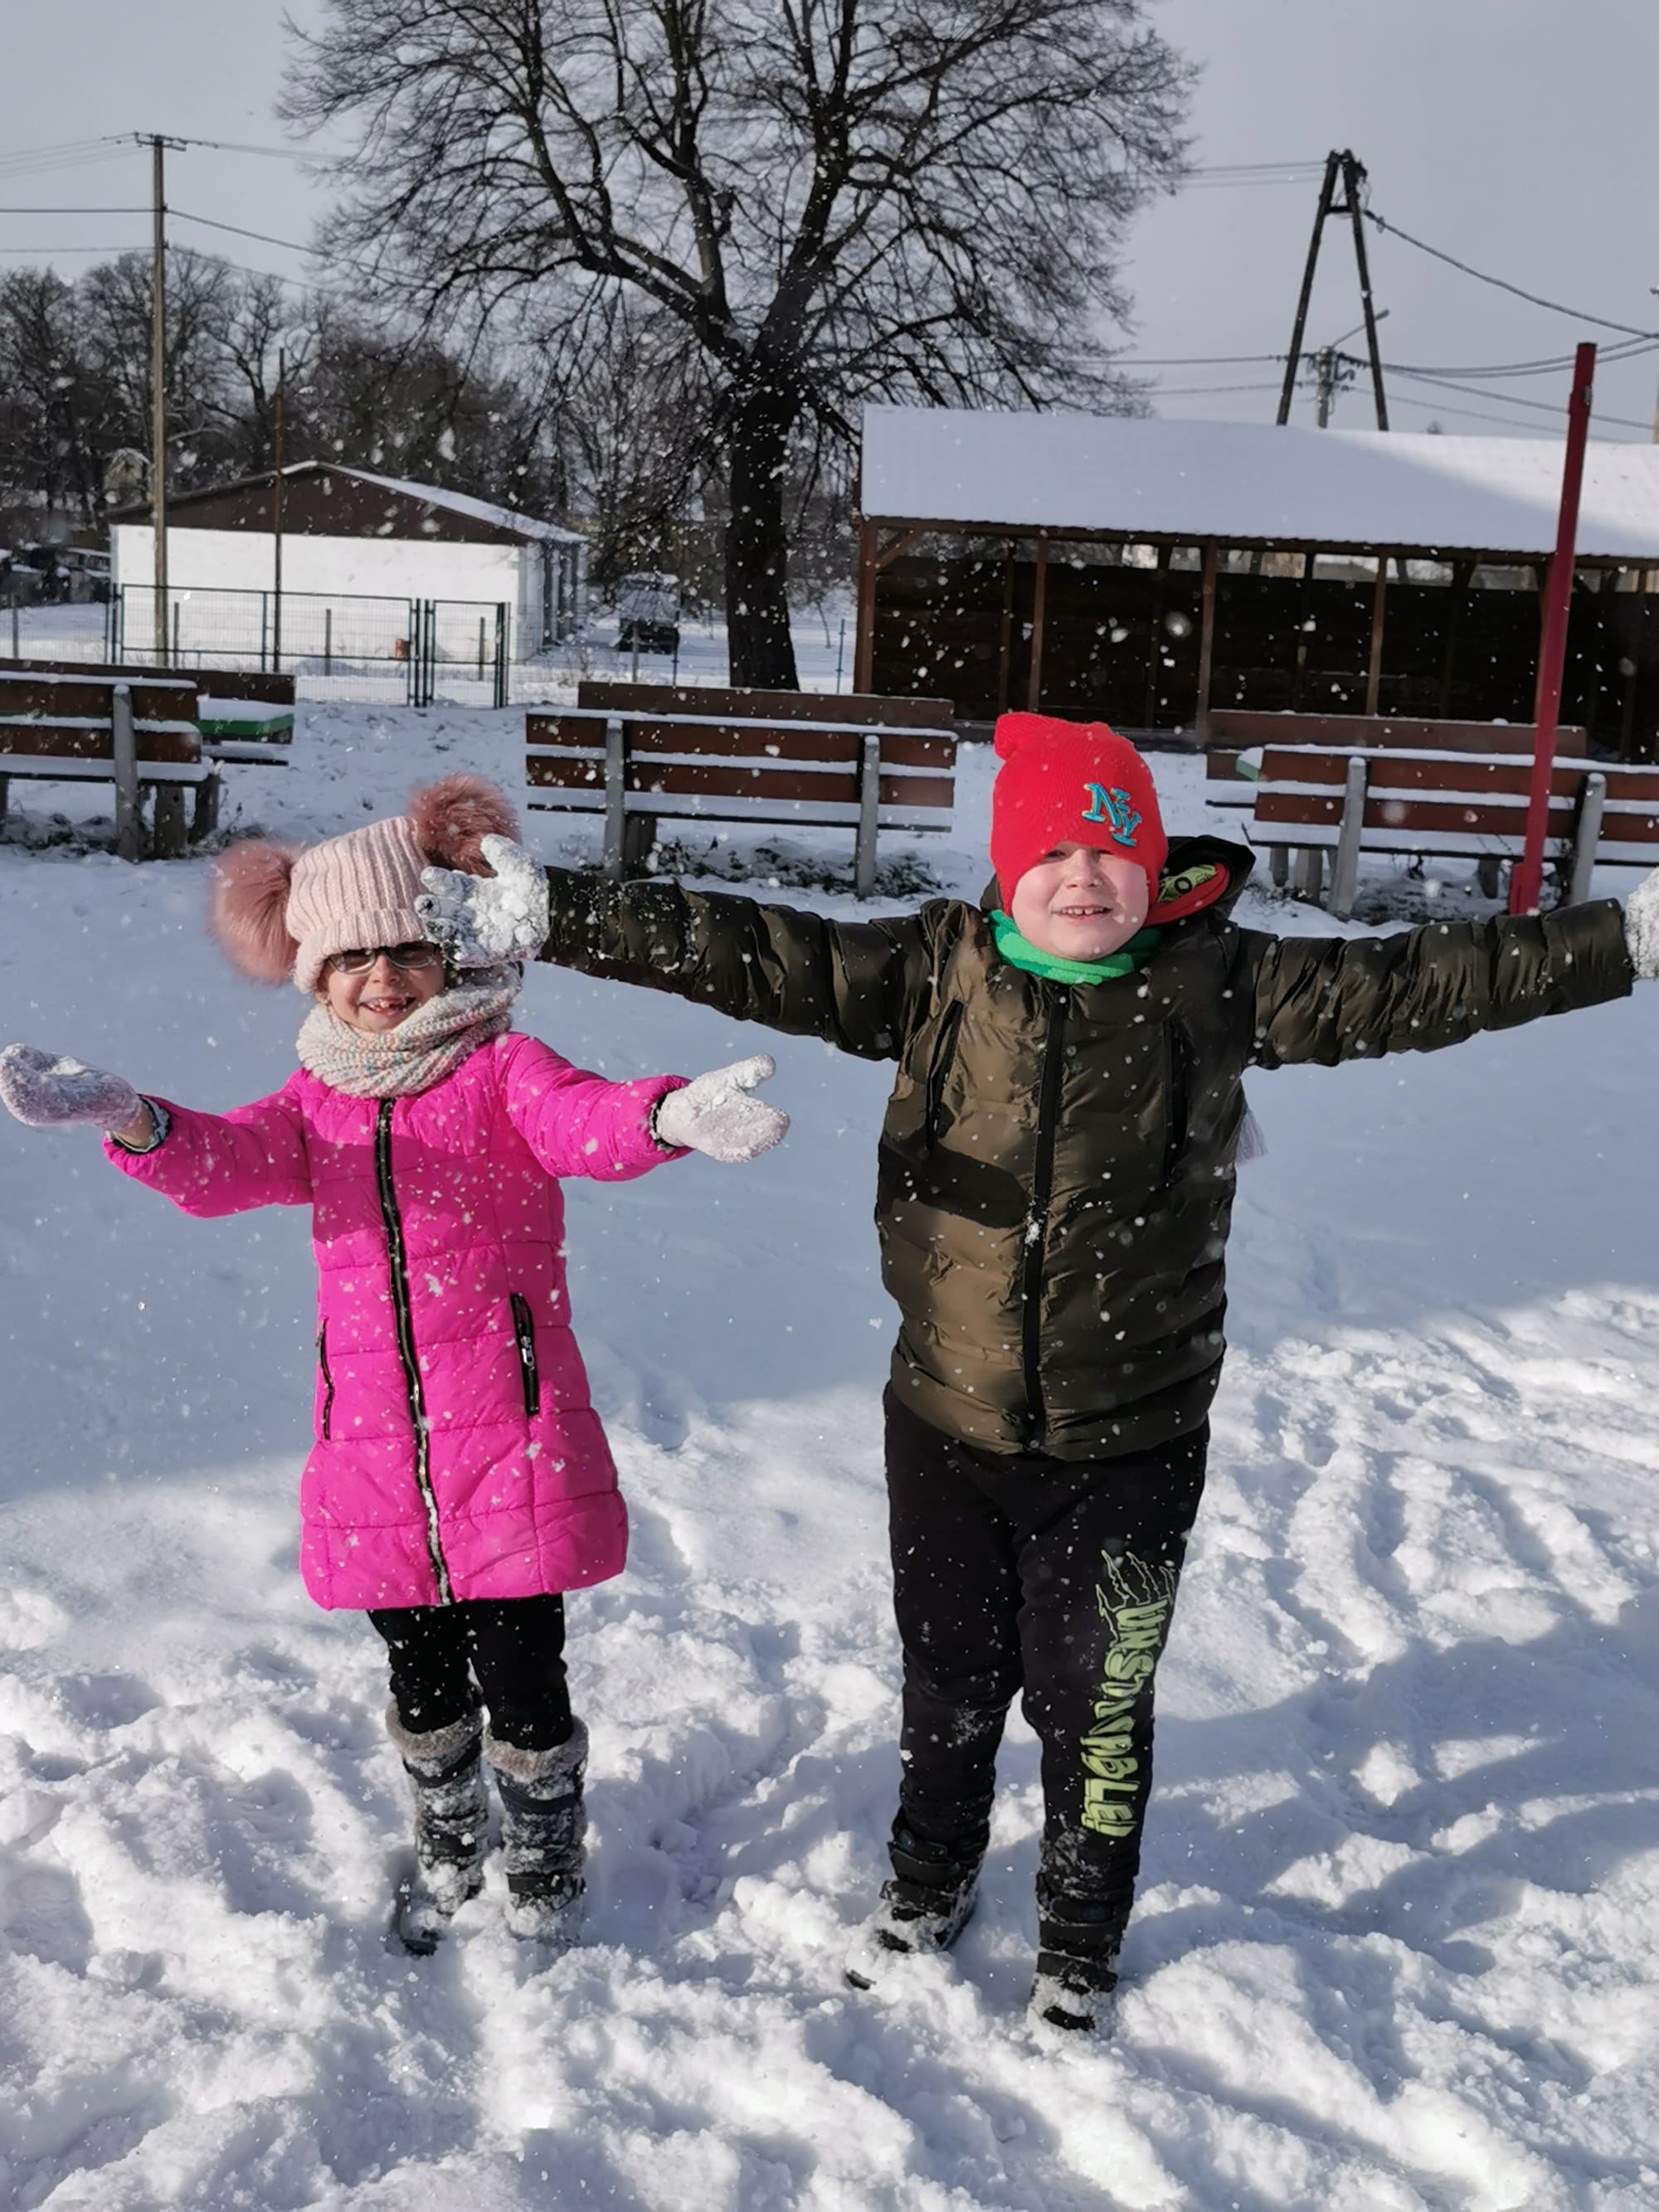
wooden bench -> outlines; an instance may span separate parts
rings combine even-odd
[[[0,662],[0,671],[74,678],[101,677],[141,685],[163,680],[191,684],[198,697],[192,712],[204,741],[203,750],[210,759],[241,765],[283,765],[289,760],[295,726],[295,679],[292,674],[153,668],[125,663],[64,662],[38,658]]]
[[[216,825],[219,780],[214,763],[204,759],[195,715],[196,693],[192,679],[146,678],[135,684],[105,676],[45,674],[0,666],[0,817],[3,817],[10,781],[20,777],[52,781],[106,781],[116,786],[117,850],[126,859],[176,856]],[[147,830],[142,807],[146,793],[153,794],[153,826]],[[195,796],[187,833],[184,805],[186,792]]]
[[[1484,891],[1497,896],[1500,868],[1523,853],[1532,771],[1531,758],[1518,752],[1497,758],[1424,750],[1367,751],[1333,748],[1270,746],[1264,750],[1255,789],[1251,842],[1269,850],[1274,882],[1284,884],[1294,871],[1297,895],[1319,897],[1326,854],[1332,856],[1328,909],[1340,919],[1352,914],[1362,853],[1475,859]],[[1659,866],[1659,769],[1626,768],[1558,753],[1553,763],[1544,857],[1559,870],[1565,904],[1587,897],[1596,865]]]
[[[945,831],[951,827],[957,739],[945,701],[592,683],[580,687],[576,708],[532,713],[526,720],[528,805],[604,815],[603,866],[613,878],[643,869],[662,818],[854,830],[855,836],[855,889],[860,899],[874,893],[877,836],[882,829]]]

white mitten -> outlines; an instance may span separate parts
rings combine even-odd
[[[416,897],[416,909],[428,939],[443,946],[456,968],[476,969],[537,958],[547,939],[549,923],[545,870],[525,849],[503,836],[490,835],[482,839],[480,851],[495,872],[488,878],[434,866],[422,870],[423,891]]]
[[[106,1131],[125,1127],[135,1119],[143,1101],[126,1079],[27,1044],[15,1042],[0,1050],[0,1100],[16,1119],[33,1127],[87,1123]]]
[[[1624,904],[1624,931],[1628,951],[1638,979],[1659,979],[1659,869],[1644,877]]]
[[[653,1127],[664,1145],[696,1150],[723,1164],[744,1164],[779,1143],[789,1127],[789,1117],[781,1110],[750,1095],[757,1085],[770,1079],[776,1071],[774,1060],[763,1054],[698,1077],[683,1088],[664,1095],[657,1104]]]

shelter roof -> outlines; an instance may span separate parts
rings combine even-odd
[[[1224,422],[871,406],[864,415],[861,506],[866,519],[948,526],[1285,546],[1464,551],[1534,558],[1554,549],[1565,444],[1559,440],[1285,428]],[[1659,564],[1659,445],[1592,442],[1588,448],[1577,539],[1581,557]]]

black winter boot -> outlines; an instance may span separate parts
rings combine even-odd
[[[434,1950],[454,1912],[482,1888],[488,1814],[480,1762],[482,1722],[477,1712],[446,1726],[426,1731],[410,1730],[401,1723],[394,1703],[387,1711],[387,1729],[410,1780],[414,1792],[416,1871],[411,1881],[400,1889],[396,1914],[397,1933],[409,1950],[423,1955]]]
[[[1030,2006],[1031,2016],[1057,2028],[1100,2035],[1109,2033],[1113,2022],[1118,1957],[1130,1906],[1124,1899],[1071,1899],[1046,1893],[1039,1886],[1039,1949]]]
[[[944,1952],[953,1945],[975,1910],[979,1866],[988,1838],[988,1829],[946,1843],[923,1838],[908,1826],[901,1814],[895,1823],[888,1847],[895,1874],[884,1884],[877,1908],[860,1927],[845,1967],[846,1979],[854,1988],[870,1990],[896,1956]]]
[[[582,1792],[589,1738],[584,1724],[578,1719],[565,1742],[544,1750],[527,1750],[505,1743],[486,1733],[484,1751],[495,1776],[502,1806],[502,1843],[507,1886],[507,1926],[514,1936],[561,1947],[574,1942],[579,1929],[582,1893],[586,1818]]]

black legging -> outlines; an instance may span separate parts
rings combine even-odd
[[[564,1615],[562,1595],[552,1594],[509,1601],[471,1600],[447,1605],[370,1611],[368,1618],[390,1650],[392,1692],[402,1725],[415,1733],[448,1726],[477,1710],[481,1692],[493,1734],[501,1741],[526,1750],[544,1750],[566,1741],[572,1731],[572,1717],[563,1658]]]
[[[1041,1741],[1045,1820],[1041,1881],[1052,1895],[1127,1905],[1133,1895],[1152,1773],[1153,1673],[1167,1638],[1178,1577],[1205,1479],[1208,1427],[1154,1449],[1077,1464],[1037,1455],[999,1455],[954,1441],[921,1420],[888,1392],[887,1462],[896,1613],[904,1656],[901,1817],[921,1837],[978,1856],[990,1815],[997,1751],[1009,1702],[1023,1691],[1024,1714]]]

